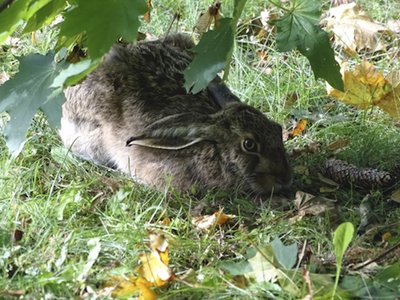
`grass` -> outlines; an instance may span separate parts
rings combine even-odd
[[[324,83],[315,80],[305,59],[292,52],[286,56],[276,52],[273,39],[268,39],[261,44],[246,40],[238,41],[229,80],[230,87],[244,101],[264,111],[288,128],[294,119],[307,118],[311,124],[304,134],[286,142],[290,152],[299,151],[300,155],[292,157],[292,163],[296,171],[293,191],[301,190],[337,200],[338,212],[306,217],[293,222],[296,211],[291,193],[289,206],[284,209],[277,207],[268,202],[260,203],[241,197],[210,193],[200,200],[168,191],[161,193],[138,184],[122,174],[76,159],[63,148],[55,130],[49,128],[42,115],[38,115],[30,129],[24,151],[16,158],[11,158],[7,151],[4,138],[0,138],[0,274],[0,298],[45,299],[102,299],[108,296],[98,294],[104,282],[114,275],[128,276],[134,273],[140,253],[148,250],[148,229],[158,229],[169,237],[170,265],[180,279],[157,289],[163,299],[262,299],[276,297],[280,299],[297,299],[293,294],[270,283],[252,283],[247,288],[235,283],[233,276],[220,270],[221,262],[232,261],[237,262],[244,261],[249,248],[262,246],[279,237],[287,244],[295,242],[304,246],[309,268],[320,273],[335,274],[333,263],[320,266],[323,260],[329,261],[333,257],[332,234],[339,222],[350,221],[357,226],[361,221],[359,206],[368,191],[344,187],[322,193],[319,187],[324,187],[311,170],[317,168],[329,157],[334,156],[359,166],[376,168],[396,172],[399,164],[400,131],[395,122],[377,110],[359,111],[328,98],[324,90]],[[396,244],[400,238],[399,226],[400,210],[398,205],[389,201],[388,190],[378,190],[371,194],[369,202],[374,214],[366,234],[356,237],[352,247],[380,252],[383,233],[390,232],[389,246]],[[184,19],[178,25],[180,30],[190,32],[200,11],[209,5],[206,1],[164,1],[162,5],[155,2],[151,24],[143,26],[143,31],[159,36],[166,32],[175,11],[180,10]],[[238,216],[234,223],[203,233],[195,229],[191,222],[191,215],[201,201],[207,204],[202,214],[211,214],[223,206],[226,213],[232,213]],[[55,41],[45,32],[36,45],[31,45],[29,37],[21,38],[16,53],[45,52]],[[16,63],[10,51],[0,52],[1,70],[13,74],[16,70]],[[393,13],[376,6],[369,11],[382,21],[387,20]],[[268,64],[262,67],[255,53],[262,46],[268,53]],[[333,151],[327,146],[339,139],[347,140],[347,147]],[[302,295],[306,295],[307,285],[303,279],[293,276],[294,280]],[[100,244],[100,251],[94,263],[90,258],[97,240]],[[315,152],[305,150],[312,142],[320,145]],[[253,3],[244,14],[256,11],[257,5]],[[389,69],[391,64],[382,59],[378,62]],[[159,223],[167,217],[172,222],[166,226]],[[381,1],[386,5],[398,5],[393,1]],[[297,101],[288,105],[295,92]],[[223,4],[224,13],[229,12],[229,5]],[[388,256],[386,264],[390,265],[394,259]],[[400,7],[392,6],[399,14]],[[358,259],[355,254],[347,259]]]

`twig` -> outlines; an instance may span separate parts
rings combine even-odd
[[[366,261],[355,266],[353,269],[355,271],[359,270],[365,267],[370,264],[379,260],[391,252],[392,252],[398,248],[400,247],[400,242],[395,245],[382,253],[376,257],[372,259],[370,259]]]
[[[0,13],[4,10],[10,5],[11,5],[12,2],[14,2],[14,0],[5,0],[1,3],[0,4]]]

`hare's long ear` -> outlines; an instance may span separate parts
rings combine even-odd
[[[180,150],[186,148],[203,141],[215,142],[215,125],[212,116],[206,115],[200,115],[197,113],[185,113],[183,114],[178,114],[165,117],[157,121],[146,127],[140,135],[129,138],[126,143],[126,146],[138,145],[151,148],[169,150]]]
[[[230,91],[230,89],[224,84],[219,76],[217,76],[208,84],[207,88],[211,96],[215,102],[216,103],[221,107],[219,108],[224,108],[227,103],[232,102],[240,102],[240,99]]]

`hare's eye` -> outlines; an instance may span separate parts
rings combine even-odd
[[[242,145],[243,145],[243,149],[246,151],[251,152],[257,152],[257,144],[254,140],[250,139],[244,139]]]

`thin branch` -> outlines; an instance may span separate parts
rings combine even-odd
[[[357,265],[353,268],[352,269],[356,271],[357,270],[359,270],[368,265],[381,259],[398,248],[400,247],[400,242],[389,249],[385,251],[376,257],[372,259],[370,259],[364,262]]]
[[[0,4],[0,13],[6,9],[9,5],[11,5],[12,2],[14,2],[14,0],[5,0],[1,3]]]

